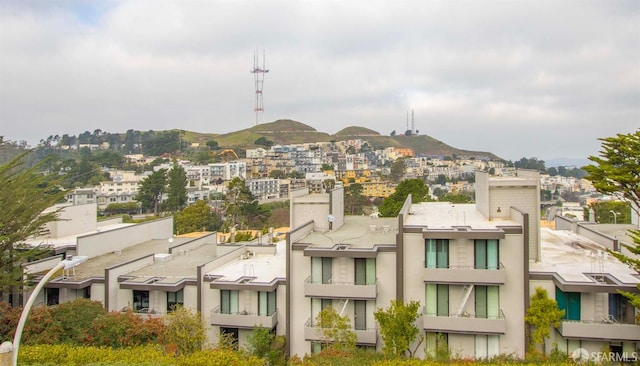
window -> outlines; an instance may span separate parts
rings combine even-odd
[[[220,290],[221,298],[221,302],[220,309],[221,313],[226,314],[237,314],[239,306],[238,297],[238,290]]]
[[[444,333],[426,332],[425,337],[425,350],[428,357],[436,358],[441,351],[448,351],[448,334]]]
[[[231,328],[221,327],[220,330],[220,335],[224,337],[228,337],[228,339],[231,343],[234,350],[237,350],[238,345],[239,333],[239,332],[238,328]]]
[[[556,300],[560,309],[565,311],[563,319],[568,320],[580,320],[581,304],[581,298],[579,292],[564,292],[557,287],[556,288]]]
[[[499,355],[499,335],[475,335],[475,358],[479,359],[484,358],[491,358]]]
[[[183,306],[184,304],[184,291],[185,290],[181,289],[179,291],[175,292],[167,292],[167,312],[170,312],[175,310],[176,306]]]
[[[147,291],[133,290],[133,310],[137,312],[149,310],[149,291]]]
[[[354,300],[354,328],[357,330],[367,330],[366,321],[366,301],[362,300]]]
[[[425,268],[448,268],[449,266],[448,256],[449,250],[449,239],[427,239],[425,243]]]
[[[475,313],[476,318],[483,318],[496,319],[500,317],[499,296],[499,286],[475,286]]]
[[[276,291],[266,292],[258,292],[258,307],[259,311],[258,312],[260,316],[269,316],[273,315],[276,311]]]
[[[312,283],[316,283],[329,284],[332,282],[332,258],[328,257],[311,257],[312,271]]]
[[[45,301],[47,305],[47,306],[58,305],[59,303],[59,288],[45,288]]]
[[[376,265],[375,258],[354,258],[355,276],[355,285],[372,285],[376,283]]]
[[[449,316],[449,286],[445,284],[426,284],[426,299],[425,314],[432,316]]]
[[[475,268],[478,269],[498,269],[499,265],[499,251],[498,240],[494,239],[486,240],[482,240],[478,239],[474,241],[474,246]]]

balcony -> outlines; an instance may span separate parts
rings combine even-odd
[[[359,285],[354,283],[344,282],[335,282],[324,284],[318,281],[312,281],[310,276],[305,280],[304,289],[305,297],[313,297],[337,299],[367,299],[372,300],[377,298],[377,283],[369,285]]]
[[[375,345],[377,342],[377,330],[374,328],[369,328],[362,330],[353,329],[349,329],[356,334],[357,340],[357,344]],[[325,341],[321,328],[316,327],[310,319],[308,319],[305,324],[304,332],[305,340],[310,341]]]
[[[245,311],[233,313],[221,313],[219,306],[211,311],[211,325],[235,328],[253,329],[255,327],[259,327],[273,329],[277,323],[277,311],[270,315],[254,313],[250,313]]]
[[[582,320],[578,321],[568,320],[563,320],[558,328],[561,335],[565,338],[598,339],[607,340],[630,341],[637,341],[640,337],[640,325],[607,321],[600,321]]]
[[[501,262],[497,269],[478,269],[471,266],[451,266],[447,268],[424,268],[423,273],[423,282],[433,282],[453,284],[471,284],[494,285],[504,285],[506,277],[504,266]]]
[[[500,310],[499,315],[495,317],[480,318],[470,314],[460,315],[438,316],[434,314],[423,314],[423,329],[432,332],[459,333],[468,333],[475,334],[479,333],[504,334],[506,329],[506,324],[503,312]]]

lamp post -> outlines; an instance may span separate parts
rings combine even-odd
[[[617,215],[620,214],[612,210],[610,210],[610,214],[611,212],[614,216],[614,224],[617,224]]]
[[[22,333],[26,320],[36,298],[43,287],[51,278],[55,273],[62,269],[64,270],[73,268],[81,263],[87,261],[88,257],[86,256],[73,256],[61,261],[55,266],[42,278],[34,289],[24,307],[16,329],[13,341],[13,365],[17,366],[18,351]]]

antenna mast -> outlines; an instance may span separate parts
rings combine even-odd
[[[263,64],[261,69],[259,63],[259,55],[256,49],[254,53],[254,63],[253,68],[250,72],[254,74],[255,92],[255,104],[254,108],[255,114],[255,125],[258,125],[261,114],[264,110],[263,101],[263,94],[264,74],[270,72],[266,68],[265,53],[263,49]]]

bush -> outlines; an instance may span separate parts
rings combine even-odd
[[[109,312],[95,319],[91,324],[92,333],[88,338],[88,344],[96,346],[102,346],[118,348],[148,344],[159,344],[165,331],[165,327],[161,318],[153,318],[145,319],[135,313],[131,310],[124,312]]]

